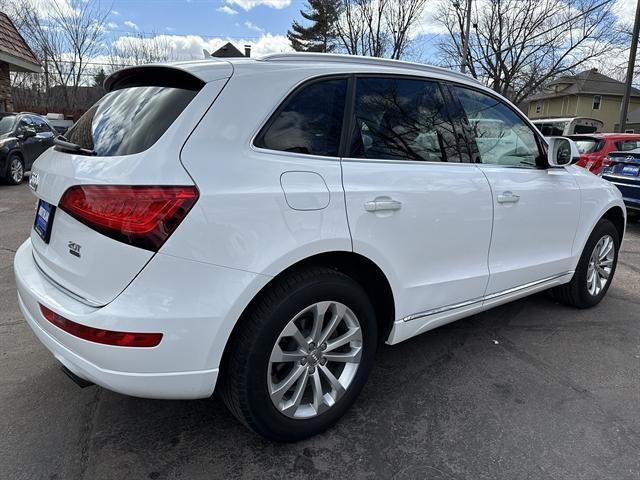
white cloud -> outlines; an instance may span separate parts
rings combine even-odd
[[[412,29],[411,36],[413,38],[423,35],[438,35],[447,33],[446,28],[441,23],[436,21],[434,17],[436,12],[434,8],[425,8],[420,18]]]
[[[73,6],[71,0],[32,0],[31,4],[34,8],[39,17],[47,19],[53,16],[57,17],[59,12],[62,16],[71,17],[77,16],[77,11]],[[7,12],[11,17],[19,15],[13,10],[21,8],[20,2],[7,2],[6,4]],[[1,0],[0,5],[2,5]]]
[[[190,60],[203,58],[203,49],[213,52],[230,41],[242,52],[244,45],[252,45],[252,56],[259,56],[271,53],[277,53],[291,51],[290,41],[283,35],[273,35],[265,32],[258,40],[252,40],[220,38],[203,39],[202,37],[195,35],[157,35],[153,37],[121,36],[112,44],[115,49],[126,51],[128,46],[147,43],[151,47],[155,48],[159,45],[167,51],[171,60]]]
[[[112,9],[111,14],[115,16],[120,16],[120,12],[116,11],[117,10],[113,10]]]
[[[447,29],[440,23],[435,20],[433,9],[425,8],[419,19],[411,30],[410,35],[412,39],[423,35],[439,35],[447,33]]]
[[[239,11],[235,10],[227,5],[225,5],[217,9],[218,12],[224,13],[228,15],[237,15]]]
[[[254,24],[250,21],[246,21],[245,20],[244,25],[251,30],[257,31],[260,32],[264,32],[264,29]]]
[[[637,0],[616,0],[613,9],[617,16],[620,23],[624,25],[632,26],[634,21],[636,10],[637,4]]]
[[[129,20],[128,20],[124,22],[123,22],[126,27],[128,27],[133,30],[139,30],[139,27],[133,22]]]
[[[107,25],[110,29],[116,29],[118,28],[118,24],[114,22],[108,22]]]
[[[226,3],[232,5],[236,5],[240,7],[246,11],[250,10],[257,6],[265,6],[277,9],[282,9],[291,5],[291,0],[226,0]]]

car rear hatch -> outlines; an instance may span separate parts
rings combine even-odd
[[[180,65],[136,67],[117,72],[104,82],[108,93],[82,117],[67,133],[65,140],[43,154],[33,166],[30,186],[38,198],[35,221],[31,232],[34,260],[45,276],[72,296],[90,305],[99,306],[107,304],[126,288],[175,230],[197,200],[198,190],[180,162],[180,151],[188,136],[211,105],[232,74],[232,66],[226,62],[212,63],[193,69]]]
[[[635,183],[640,179],[640,152],[632,151],[634,152],[612,152],[605,158],[605,167],[603,171],[603,176],[613,176],[631,181]]]
[[[627,152],[612,152],[604,160],[605,167],[602,171],[602,177],[614,183],[622,193],[624,200],[628,207],[640,208],[640,151],[636,150]]]

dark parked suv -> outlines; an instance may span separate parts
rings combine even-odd
[[[56,133],[52,126],[41,116],[28,113],[0,113],[0,177],[12,184],[18,184],[22,181],[25,171],[30,170],[33,163],[45,150],[52,146]]]

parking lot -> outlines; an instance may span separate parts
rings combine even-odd
[[[640,479],[640,224],[629,225],[614,282],[605,300],[593,310],[579,311],[559,305],[546,294],[540,294],[449,325],[380,352],[377,364],[360,399],[335,428],[315,438],[289,445],[268,443],[245,429],[227,411],[218,397],[197,401],[156,401],[126,397],[95,387],[80,389],[63,374],[55,360],[40,344],[18,312],[12,269],[13,253],[31,230],[35,202],[26,184],[0,187],[0,479],[277,478],[377,478],[450,480],[455,479]]]

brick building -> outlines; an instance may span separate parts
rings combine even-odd
[[[5,13],[0,12],[0,111],[13,111],[13,103],[11,94],[10,71],[41,73],[41,66],[34,54],[15,27],[13,23]]]

